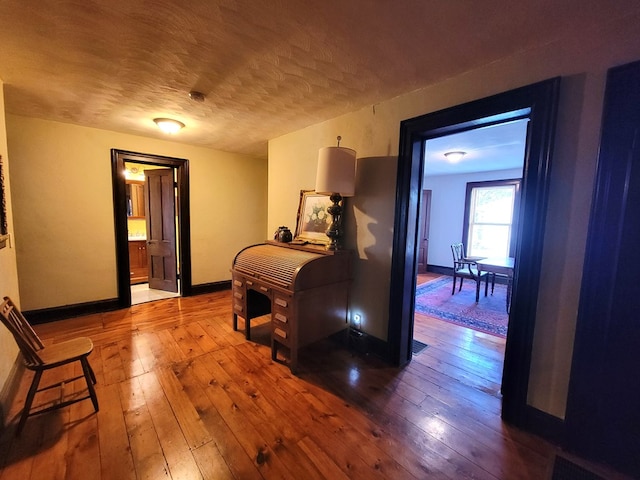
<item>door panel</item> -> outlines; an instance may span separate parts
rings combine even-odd
[[[147,253],[149,273],[149,288],[173,292],[178,292],[177,278],[176,231],[175,188],[173,174],[173,169],[145,170],[146,223],[147,227]]]

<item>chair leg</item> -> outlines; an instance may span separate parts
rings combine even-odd
[[[94,386],[95,375],[94,375],[86,357],[82,357],[80,360],[83,370],[87,385],[88,391],[94,407],[94,409],[97,413],[99,410],[98,401]]]
[[[92,382],[94,386],[97,382],[95,375],[95,374],[87,359],[87,365],[89,369],[89,373]]]
[[[464,277],[460,277],[460,282],[459,289],[458,291],[460,292],[462,288],[463,284]]]
[[[456,276],[454,272],[453,278],[452,293],[453,296],[455,294],[456,284]]]
[[[30,410],[36,393],[38,389],[39,384],[42,374],[42,370],[36,370],[29,390],[26,398],[24,407],[18,426],[16,430],[16,437],[20,434],[29,415]]]
[[[489,279],[488,274],[485,278],[485,290],[484,294],[486,298],[488,294],[488,289]],[[492,290],[492,294],[493,296],[493,292]]]

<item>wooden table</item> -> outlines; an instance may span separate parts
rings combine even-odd
[[[479,274],[484,271],[495,274],[507,276],[507,282],[506,305],[507,312],[509,312],[510,306],[510,301],[514,268],[514,263],[515,259],[512,257],[491,257],[476,261]],[[492,295],[495,280],[495,276],[492,282]],[[477,295],[479,295],[479,283],[477,286]]]

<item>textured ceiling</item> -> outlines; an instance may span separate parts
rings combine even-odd
[[[267,140],[433,83],[528,48],[637,11],[639,2],[612,2],[608,0],[399,0],[191,0],[185,3],[174,0],[137,1],[133,0],[0,0],[0,78],[4,81],[6,110],[10,113],[153,137],[164,138],[152,122],[153,117],[173,117],[187,125],[173,140],[227,151],[266,156]],[[199,90],[207,96],[203,104],[188,99],[189,90]]]

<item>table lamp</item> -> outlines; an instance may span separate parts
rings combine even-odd
[[[341,203],[344,197],[350,197],[354,195],[355,186],[356,154],[354,150],[340,146],[341,137],[337,136],[338,146],[321,148],[319,152],[317,173],[315,189],[317,193],[330,196],[332,204],[327,210],[332,217],[332,222],[326,234],[331,240],[326,249],[330,250],[337,250],[341,248],[342,227],[341,227],[343,208]]]

